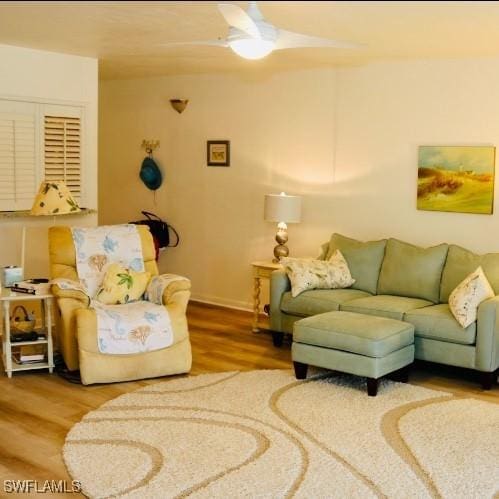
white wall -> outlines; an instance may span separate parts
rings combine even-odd
[[[243,307],[248,306],[251,292],[251,261],[271,258],[275,226],[262,220],[264,194],[283,190],[296,194],[325,190],[315,182],[332,181],[335,71],[304,72],[246,81],[236,76],[198,76],[110,82],[100,82],[100,223],[124,222],[141,218],[140,211],[144,209],[161,214],[179,230],[182,239],[180,247],[166,250],[160,260],[161,270],[188,275],[193,281],[193,297]],[[140,146],[142,139],[160,139],[161,145],[154,155],[165,170],[164,186],[157,191],[155,205],[153,192],[147,190],[138,177],[144,153]],[[314,226],[314,206],[307,197],[304,217],[309,222],[290,228],[290,246],[295,254],[312,251],[328,231]],[[206,142],[210,139],[229,139],[231,143],[231,167],[206,167]],[[183,96],[190,99],[187,109],[180,115],[170,107],[169,99]],[[311,184],[303,183],[309,177]]]
[[[328,69],[290,72],[264,77],[256,75],[191,76],[102,82],[100,97],[100,223],[115,223],[139,218],[141,208],[157,212],[178,228],[182,237],[181,247],[164,251],[159,262],[162,270],[184,274],[192,278],[194,298],[242,307],[251,304],[251,261],[271,258],[275,226],[263,221],[263,194],[284,191],[303,196],[303,223],[289,226],[289,245],[293,256],[314,256],[333,231],[360,238],[396,237],[418,244],[432,244],[446,240],[480,251],[499,251],[498,214],[491,216],[416,211],[417,145],[495,144],[499,135],[499,59],[390,63],[338,70]],[[161,148],[154,154],[165,170],[165,185],[154,196],[137,178],[144,153],[139,147],[143,139],[161,139]],[[231,168],[206,167],[206,141],[210,139],[231,139]],[[169,98],[190,98],[188,107],[181,116],[170,108]]]
[[[88,167],[85,171],[86,181],[89,187],[84,203],[85,207],[97,209],[97,135],[98,91],[98,65],[96,59],[28,49],[4,45],[0,45],[0,97],[9,97],[28,100],[42,100],[72,104],[80,104],[85,106],[85,120],[84,124],[85,140],[84,148]],[[20,263],[20,246],[22,225],[27,226],[26,277],[47,275],[48,263],[47,227],[54,224],[53,217],[25,217],[5,218],[0,213],[0,266]],[[87,225],[95,225],[98,217],[94,214],[56,218],[56,224]]]
[[[419,145],[499,145],[499,59],[457,61],[427,61],[370,65],[366,67],[340,71],[339,105],[337,119],[337,166],[335,182],[335,203],[331,207],[334,212],[348,215],[336,217],[335,224],[337,230],[365,237],[393,236],[422,245],[430,245],[445,241],[462,245],[478,252],[499,251],[499,209],[496,202],[494,215],[482,215],[420,211],[416,210],[417,152]],[[496,201],[499,181],[497,177],[495,189]]]

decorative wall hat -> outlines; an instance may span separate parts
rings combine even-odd
[[[143,139],[141,147],[146,150],[148,156],[143,160],[140,171],[139,176],[148,189],[152,190],[156,190],[162,185],[162,173],[152,156],[154,149],[158,148],[160,144],[159,140],[147,140]]]
[[[162,175],[160,170],[158,166],[152,157],[147,157],[143,160],[139,175],[141,179],[148,189],[153,190],[157,190],[161,186],[162,182]]]

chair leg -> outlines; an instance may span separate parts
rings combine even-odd
[[[308,368],[308,366],[309,365],[294,361],[293,363],[295,375],[296,379],[306,379]]]
[[[373,397],[377,395],[378,387],[378,379],[371,378],[367,378],[367,388],[368,396],[372,396]]]
[[[272,331],[272,333],[273,345],[276,347],[281,347],[283,343],[284,335],[284,333],[282,332]]]
[[[495,382],[495,377],[497,376],[496,372],[480,372],[481,382],[482,388],[485,390],[490,390]]]

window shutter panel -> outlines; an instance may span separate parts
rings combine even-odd
[[[31,208],[37,189],[36,153],[36,136],[35,115],[12,112],[4,112],[0,110],[0,211],[27,210]]]
[[[81,198],[81,121],[80,117],[57,116],[53,115],[44,115],[44,176],[47,181],[54,180],[63,180],[68,187],[70,191],[78,202]]]

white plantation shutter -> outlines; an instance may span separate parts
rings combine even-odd
[[[82,179],[81,178],[81,118],[78,116],[69,116],[49,114],[44,114],[44,176],[46,180],[63,180],[77,201],[81,198]]]
[[[36,105],[28,103],[0,101],[0,211],[26,210],[31,208],[38,184],[37,160]]]

